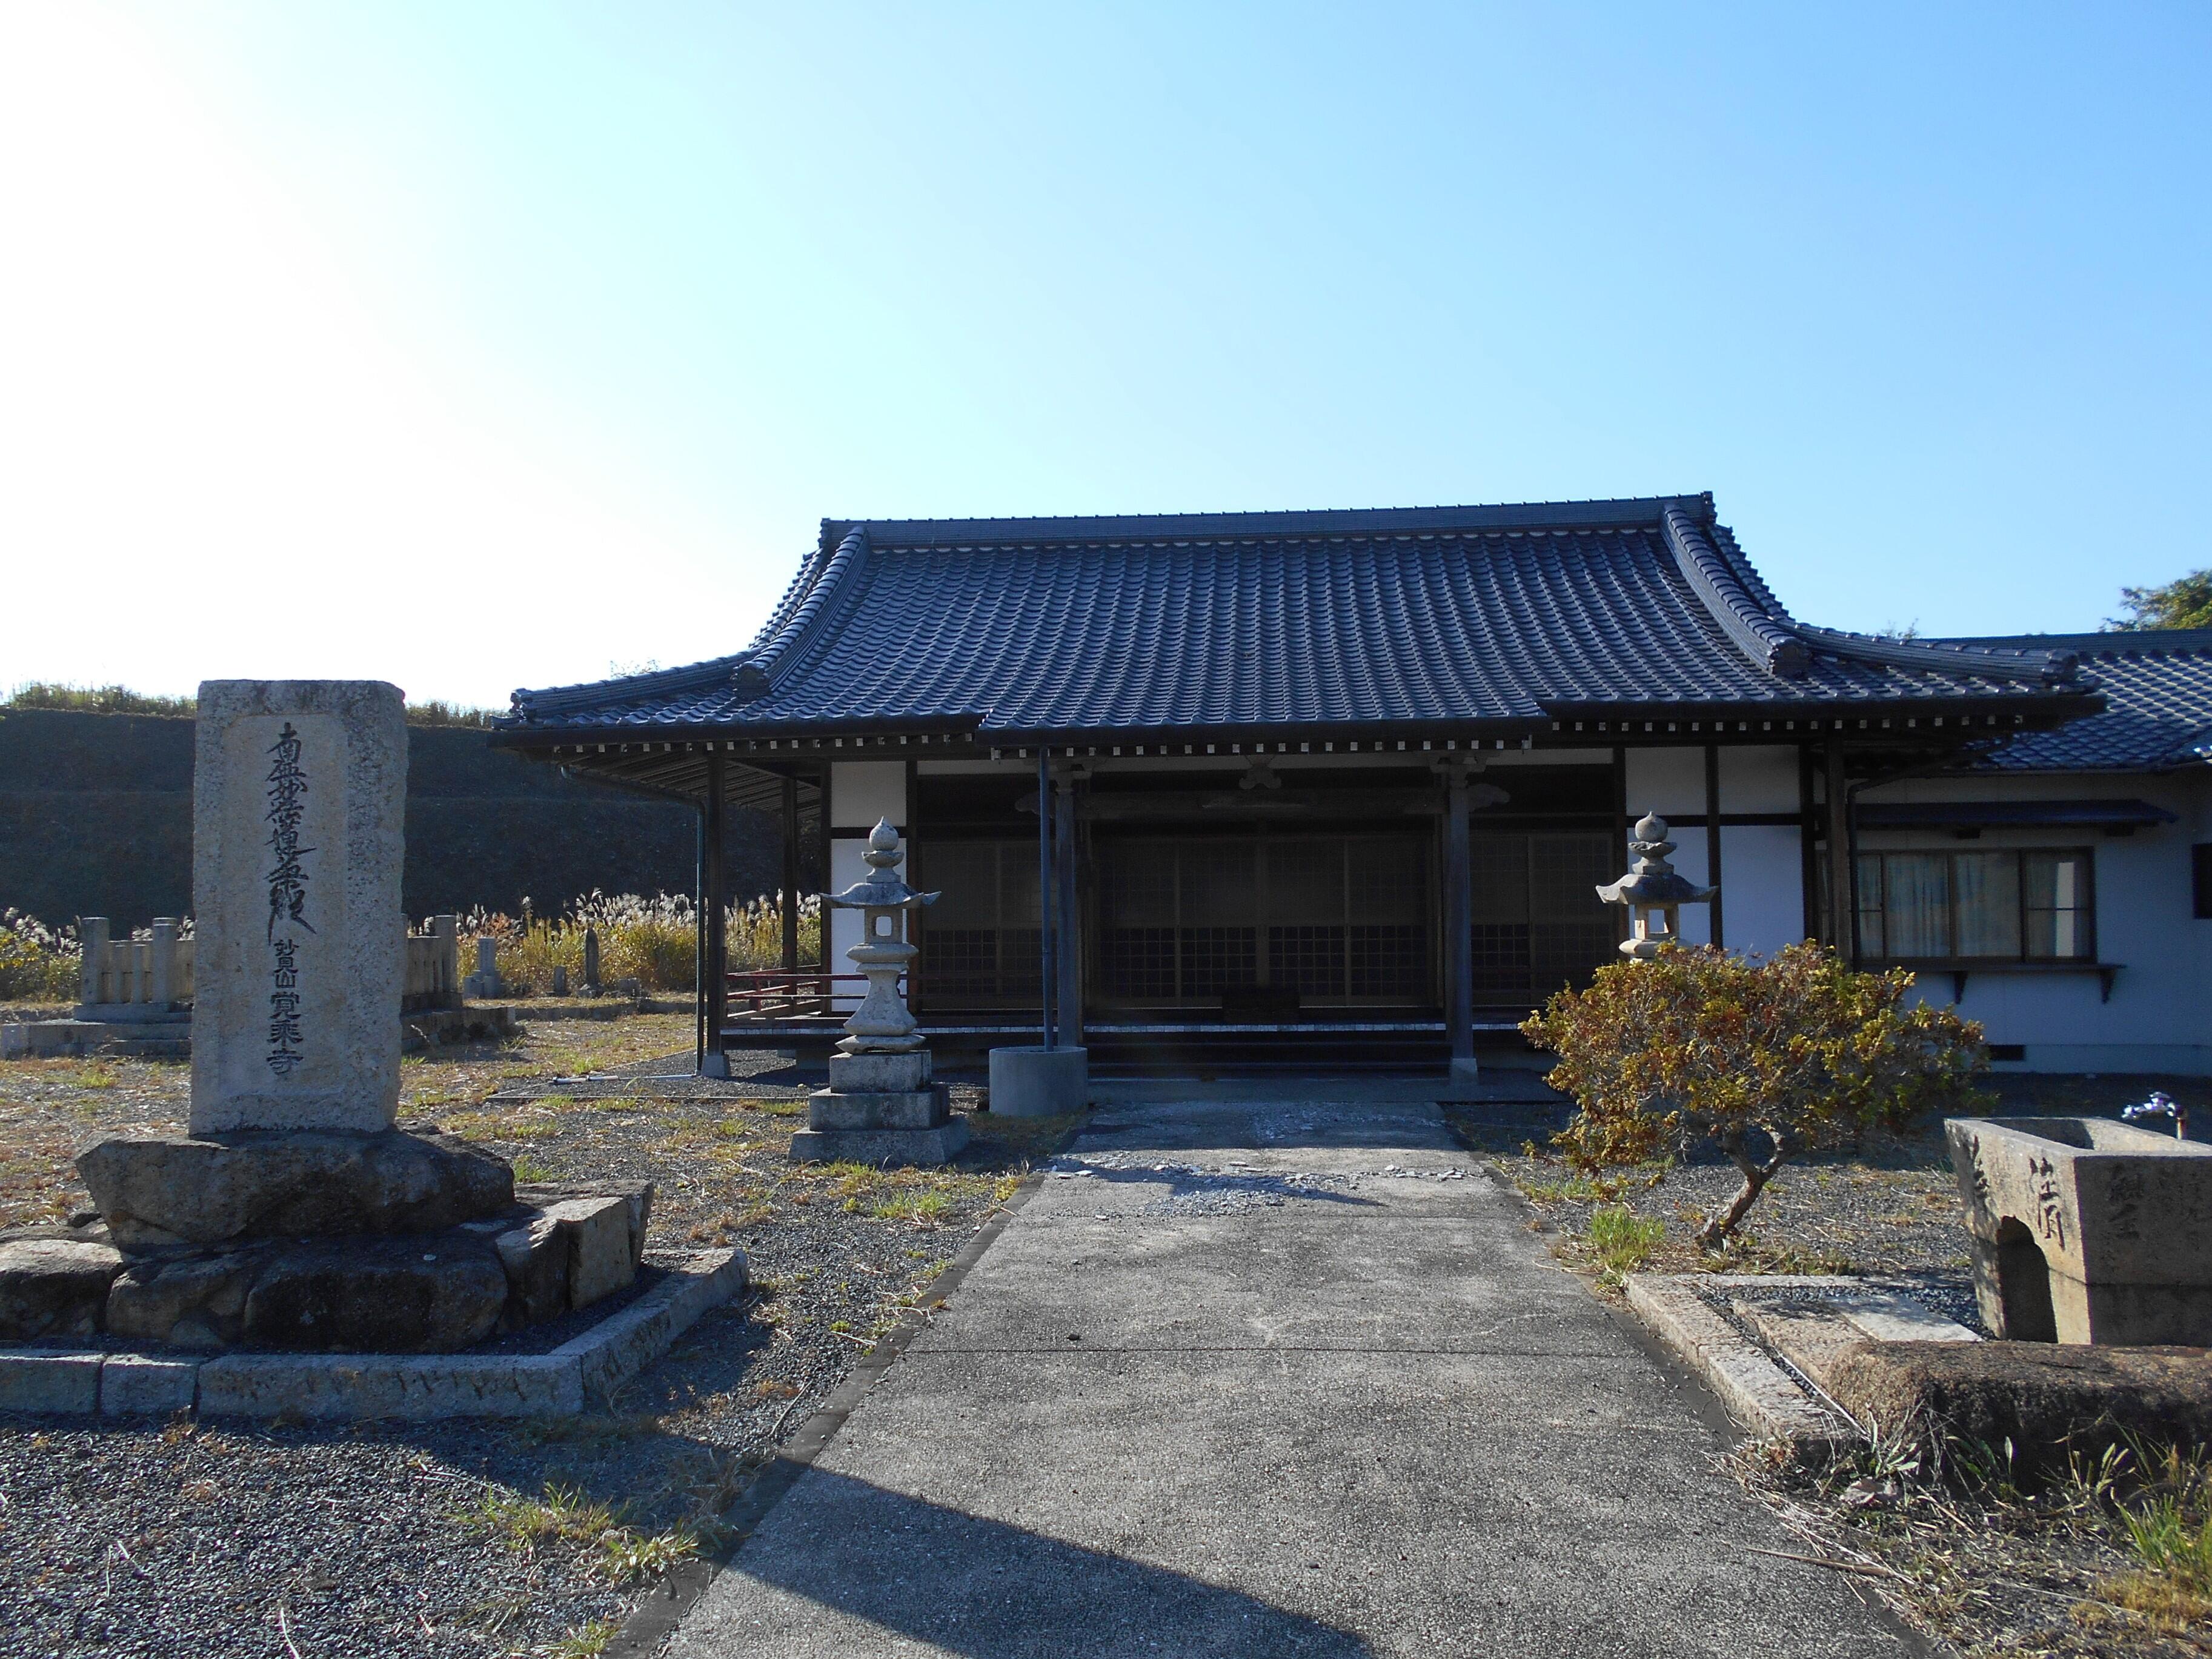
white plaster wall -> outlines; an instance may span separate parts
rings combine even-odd
[[[1707,885],[1708,849],[1705,829],[1698,827],[1674,830],[1672,836],[1678,847],[1670,858],[1675,870],[1686,879],[1698,885]],[[1711,943],[1711,915],[1708,905],[1700,903],[1684,905],[1679,915],[1682,941],[1697,946]]]
[[[1698,747],[1627,749],[1625,753],[1627,812],[1632,821],[1652,811],[1669,818],[1680,815],[1703,815],[1705,801],[1704,750]],[[1723,810],[1744,810],[1727,806]]]
[[[870,829],[882,817],[889,817],[895,825],[903,827],[908,820],[905,792],[905,762],[834,762],[830,768],[830,827]]]
[[[833,830],[867,830],[884,817],[903,830],[908,821],[905,763],[896,762],[834,762],[830,768],[830,823]],[[830,853],[830,890],[836,892],[867,878],[864,837],[850,835],[832,835]],[[845,952],[861,940],[862,916],[857,910],[833,909],[829,912],[828,967],[834,975],[857,971]],[[832,1006],[840,1012],[848,1012],[860,1003],[861,988],[840,987]]]
[[[1791,746],[1722,746],[1717,753],[1723,814],[1797,812],[1801,809],[1798,751]]]
[[[2121,966],[2107,1003],[2096,974],[1970,972],[1960,1012],[1983,1023],[1991,1043],[2025,1045],[2027,1068],[2050,1071],[2212,1073],[2212,923],[2193,920],[2191,886],[2191,843],[2209,838],[2207,792],[2197,776],[2074,775],[1919,780],[1863,793],[1862,802],[2112,799],[2147,800],[2177,812],[2179,822],[2118,836],[2078,829],[1988,830],[1975,842],[1958,842],[1939,831],[1863,831],[1862,848],[2087,847],[2094,859],[2098,959]],[[1948,972],[1924,974],[1917,993],[1931,1003],[1951,1003],[1954,987]]]
[[[1722,884],[1724,941],[1731,950],[1769,955],[1805,937],[1802,853],[1799,830],[1790,826],[1723,826],[1722,832]]]

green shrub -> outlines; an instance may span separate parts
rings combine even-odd
[[[1804,941],[1766,960],[1711,947],[1668,947],[1652,960],[1602,966],[1587,990],[1562,990],[1521,1026],[1534,1044],[1559,1054],[1548,1081],[1577,1101],[1578,1115],[1554,1140],[1574,1166],[1586,1171],[1680,1156],[1711,1137],[1743,1175],[1744,1186],[1724,1214],[1707,1220],[1697,1237],[1708,1249],[1724,1240],[1790,1155],[1882,1127],[1893,1127],[1939,1104],[1959,1109],[1982,1103],[1970,1085],[1987,1063],[1981,1028],[1948,1008],[1904,1006],[1914,978],[1905,970],[1855,972],[1825,947]],[[1762,1160],[1751,1151],[1754,1130],[1766,1135],[1771,1152]]]

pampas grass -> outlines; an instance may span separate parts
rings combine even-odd
[[[473,973],[478,939],[495,939],[501,975],[542,994],[550,988],[554,967],[567,967],[572,988],[581,985],[584,936],[587,928],[597,930],[603,986],[634,977],[645,990],[689,992],[695,984],[696,906],[689,895],[607,895],[596,891],[571,902],[558,917],[540,917],[526,898],[520,917],[477,908],[459,917],[461,970]],[[732,971],[781,967],[781,895],[775,892],[730,906],[726,915],[728,963]],[[820,951],[819,899],[809,894],[799,904],[799,957],[802,964],[818,963]]]

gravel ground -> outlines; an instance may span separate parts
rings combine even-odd
[[[744,1303],[708,1315],[599,1413],[561,1425],[98,1425],[0,1415],[0,1654],[269,1656],[586,1654],[597,1650],[651,1577],[608,1565],[610,1525],[618,1546],[712,1538],[713,1522],[775,1446],[818,1407],[865,1348],[1073,1126],[971,1120],[975,1140],[952,1170],[916,1172],[791,1164],[787,1152],[807,1079],[757,1057],[752,1079],[631,1089],[641,1073],[678,1072],[689,1062],[690,1018],[645,1016],[613,1023],[550,1022],[508,1045],[471,1045],[409,1059],[402,1109],[495,1147],[531,1179],[646,1177],[658,1184],[652,1257],[715,1243],[744,1247],[757,1284]],[[87,1202],[67,1160],[101,1133],[181,1125],[189,1068],[178,1063],[117,1061],[15,1061],[0,1072],[0,1225],[51,1219]],[[550,1515],[515,1508],[551,1487],[566,1495]],[[581,1075],[601,1099],[574,1099],[552,1079]],[[955,1109],[974,1113],[975,1091],[956,1088]],[[507,1525],[486,1520],[486,1502],[506,1506]]]

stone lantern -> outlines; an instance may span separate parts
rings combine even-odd
[[[862,939],[846,952],[868,979],[869,989],[843,1028],[846,1033],[829,1062],[830,1086],[809,1097],[808,1127],[793,1137],[790,1155],[796,1160],[849,1160],[873,1164],[943,1164],[969,1138],[965,1121],[951,1118],[945,1086],[931,1079],[931,1060],[916,1023],[898,991],[897,978],[920,952],[905,937],[907,914],[934,902],[939,894],[915,892],[896,872],[903,856],[896,829],[884,818],[870,832],[864,857],[871,870],[868,878],[823,899],[826,907],[860,910],[863,924]]]
[[[862,911],[863,938],[846,952],[868,979],[868,989],[861,1004],[844,1026],[847,1036],[836,1045],[844,1054],[912,1053],[924,1047],[916,1022],[899,993],[896,981],[919,951],[906,938],[905,914],[933,902],[940,895],[915,892],[896,872],[903,856],[895,828],[884,818],[870,832],[863,857],[871,869],[868,878],[836,894],[823,895],[827,906]]]
[[[1603,902],[1629,907],[1632,936],[1619,945],[1623,954],[1635,960],[1650,960],[1664,945],[1680,943],[1679,908],[1683,903],[1708,902],[1718,890],[1715,887],[1697,888],[1672,867],[1668,856],[1677,846],[1668,836],[1668,824],[1655,813],[1647,815],[1636,824],[1631,849],[1637,856],[1629,872],[1621,879],[1595,890]]]

